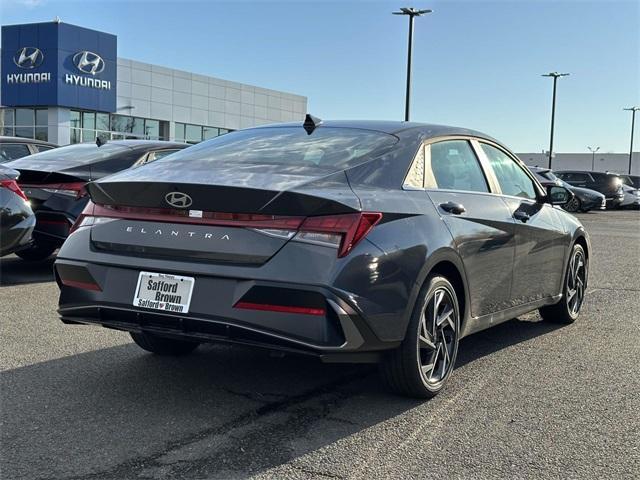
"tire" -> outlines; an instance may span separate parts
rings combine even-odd
[[[189,354],[199,346],[199,342],[195,342],[180,340],[164,337],[149,333],[142,333],[130,332],[131,337],[138,346],[147,351],[158,355],[179,356]]]
[[[570,201],[565,205],[563,207],[567,212],[574,213],[579,212],[582,208],[581,202],[578,197],[574,195],[574,196],[571,201]]]
[[[41,244],[36,244],[28,248],[16,252],[17,256],[26,261],[33,261],[33,262],[46,260],[53,254],[57,247],[55,245]]]
[[[539,313],[544,320],[549,322],[561,324],[572,324],[578,317],[585,297],[588,274],[588,260],[582,246],[578,244],[574,244],[565,276],[562,299],[556,304],[539,309]]]
[[[453,285],[443,276],[430,276],[421,289],[403,342],[397,349],[387,352],[380,365],[381,373],[384,380],[393,391],[403,395],[421,399],[432,398],[443,389],[455,365],[458,348],[460,325],[460,314],[458,301]],[[440,326],[436,325],[439,320]]]

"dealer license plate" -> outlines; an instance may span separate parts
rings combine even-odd
[[[133,306],[178,313],[188,313],[195,279],[190,277],[159,273],[147,272],[140,272],[136,289],[133,301]]]

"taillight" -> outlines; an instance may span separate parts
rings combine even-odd
[[[0,180],[0,186],[8,189],[16,194],[26,201],[28,201],[28,199],[17,183],[16,180],[4,179],[6,180]]]
[[[139,207],[108,207],[89,202],[70,230],[70,234],[81,227],[94,225],[115,219],[129,219],[201,225],[226,226],[252,229],[268,235],[300,242],[332,246],[338,248],[338,257],[344,257],[357,245],[382,218],[382,213],[374,212],[366,212],[309,217],[277,216],[262,214],[253,214],[214,212],[198,212],[197,216],[191,216],[189,210],[179,210]]]
[[[46,184],[22,184],[23,187],[30,187],[37,188],[50,193],[73,197],[77,199],[81,198],[87,195],[87,192],[85,187],[86,183],[84,182],[70,182],[68,183]]]
[[[332,245],[338,247],[338,258],[346,256],[370,231],[382,218],[382,213],[374,212],[360,212],[362,213],[344,214],[312,217],[308,217],[300,227],[298,232],[293,240],[311,243],[316,243]]]
[[[93,224],[95,204],[90,200],[89,201],[83,210],[69,230],[69,235],[75,231],[82,226],[89,226],[86,224]]]

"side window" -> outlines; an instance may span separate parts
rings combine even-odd
[[[529,177],[524,171],[512,158],[502,151],[488,144],[481,143],[481,147],[487,156],[490,164],[495,174],[503,194],[535,200],[537,197],[533,181]]]
[[[0,162],[5,162],[21,158],[27,156],[31,154],[27,144],[0,144]]]
[[[33,146],[35,146],[38,152],[41,152],[53,149],[54,147],[46,145],[43,145],[37,144]]]
[[[478,160],[469,142],[465,140],[452,140],[435,143],[427,146],[425,174],[427,179],[427,186],[432,188],[484,192],[489,192],[488,184]]]
[[[403,187],[411,189],[415,188],[418,189],[424,189],[424,176],[425,156],[424,151],[425,149],[423,145],[421,145],[418,151],[406,177]]]
[[[134,165],[138,166],[147,164],[164,157],[175,152],[179,151],[179,149],[169,149],[171,150],[166,150],[152,151],[147,153],[139,160]]]
[[[165,150],[157,151],[153,152],[153,156],[152,158],[150,157],[148,161],[149,162],[154,161],[176,152],[179,149],[173,149],[169,150]]]
[[[568,182],[592,182],[590,175],[584,173],[574,172],[566,172],[561,174],[562,179]]]

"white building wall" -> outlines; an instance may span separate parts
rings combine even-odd
[[[49,107],[47,112],[48,124],[48,141],[60,145],[66,145],[70,143],[70,112],[68,108],[53,107]]]
[[[619,173],[629,173],[629,153],[596,153],[594,158],[590,153],[555,153],[552,163],[553,170],[576,170],[599,171],[601,172],[608,171]],[[546,167],[548,166],[548,156],[542,153],[517,153],[518,157],[528,165]],[[640,152],[634,152],[633,156],[631,173],[635,175],[640,175]]]
[[[170,121],[171,140],[174,139],[174,122],[187,123],[235,130],[268,123],[288,121],[303,121],[307,108],[307,98],[303,96],[225,80],[122,58],[118,58],[117,114]]]

